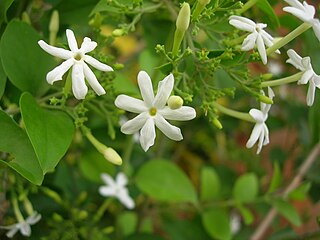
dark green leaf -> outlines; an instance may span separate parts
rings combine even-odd
[[[143,165],[139,170],[136,176],[136,183],[139,188],[143,192],[156,199],[161,201],[176,202],[191,202],[195,203],[197,199],[196,193],[194,187],[183,171],[174,164],[168,161],[160,160],[152,160]]]
[[[258,0],[256,4],[257,7],[262,11],[268,15],[268,17],[276,27],[280,26],[280,23],[278,18],[269,2],[266,0]]]
[[[0,27],[2,23],[3,22],[7,22],[7,17],[6,13],[9,8],[14,1],[15,0],[1,0],[0,3]]]
[[[213,239],[222,240],[227,240],[231,239],[230,219],[229,215],[224,209],[218,208],[214,208],[203,212],[202,216],[202,220],[204,227],[208,233]]]
[[[290,204],[286,201],[279,199],[275,201],[274,200],[273,206],[277,209],[280,214],[293,224],[297,226],[299,226],[301,225],[301,221],[299,216],[297,213],[295,208]]]
[[[117,225],[119,229],[123,236],[127,236],[134,233],[137,225],[138,223],[138,218],[136,213],[134,212],[122,212],[117,218]]]
[[[256,175],[253,173],[249,173],[239,177],[236,182],[233,189],[233,197],[238,201],[244,203],[248,203],[254,201],[258,193],[258,181]]]
[[[0,139],[0,151],[12,154],[13,160],[8,162],[1,160],[0,161],[6,164],[32,183],[39,185],[43,182],[43,174],[41,168],[34,151],[31,143],[27,135],[7,114],[0,110],[0,122],[1,126],[0,131],[1,138]]]
[[[204,167],[201,172],[201,192],[200,196],[201,200],[212,200],[218,197],[219,196],[220,188],[220,181],[219,177],[214,169],[209,167]]]
[[[13,20],[8,25],[1,39],[0,48],[1,59],[4,70],[10,81],[18,88],[22,91],[27,91],[35,95],[41,95],[49,88],[49,84],[46,81],[46,73],[54,67],[53,57],[46,53],[39,47],[37,43],[40,38],[37,32],[29,25],[23,22]]]
[[[41,108],[36,102],[30,93],[23,93],[20,99],[20,104],[22,116],[25,124],[26,130],[39,160],[42,169],[44,173],[54,170],[55,167],[66,152],[71,142],[74,132],[74,127],[73,122],[67,114],[58,110],[46,110]]]
[[[7,77],[2,66],[1,59],[0,60],[0,100],[5,90],[6,83]]]

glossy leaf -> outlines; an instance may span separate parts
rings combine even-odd
[[[8,25],[1,39],[0,47],[0,51],[2,63],[5,72],[12,84],[22,91],[27,91],[35,95],[42,95],[50,86],[46,81],[46,73],[54,67],[53,57],[46,53],[38,46],[37,42],[40,38],[37,32],[29,25],[23,22],[13,20]]]
[[[7,114],[0,110],[0,121],[1,123],[0,134],[2,137],[0,139],[0,151],[10,153],[14,158],[10,161],[6,161],[0,160],[0,161],[4,163],[16,171],[25,178],[31,182],[38,185],[42,184],[43,178],[43,174],[41,168],[34,151],[31,143],[27,135]]]
[[[209,167],[204,167],[201,172],[201,192],[200,196],[201,200],[211,200],[215,199],[219,196],[220,186],[220,181],[219,177],[214,169]]]
[[[203,225],[206,230],[210,236],[214,239],[221,240],[227,240],[231,239],[231,235],[230,222],[229,214],[223,209],[219,208],[215,208],[208,210],[204,211],[202,215],[202,219]]]
[[[296,210],[291,204],[286,201],[279,199],[273,203],[273,206],[277,209],[280,214],[293,224],[297,226],[300,226],[301,224],[301,220]]]
[[[233,195],[236,200],[243,203],[248,203],[253,201],[256,197],[258,193],[258,180],[255,174],[253,173],[249,173],[239,177],[236,182],[233,189]]]
[[[176,202],[196,202],[197,200],[196,193],[194,187],[188,178],[181,169],[174,164],[168,161],[162,160],[152,160],[143,165],[139,170],[136,176],[136,183],[139,188],[143,192],[156,199],[161,201]]]
[[[20,99],[20,103],[21,111],[26,130],[33,146],[40,163],[40,165],[44,173],[54,170],[55,167],[66,152],[71,142],[74,132],[74,127],[73,122],[67,114],[58,110],[46,110],[41,108],[37,103],[30,93],[23,93]]]

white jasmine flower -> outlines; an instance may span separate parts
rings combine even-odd
[[[6,235],[8,238],[12,238],[19,230],[23,236],[30,237],[31,235],[31,229],[30,225],[34,225],[35,224],[41,219],[41,215],[36,212],[35,212],[25,220],[12,225],[6,226],[1,226],[0,228],[9,230],[6,234]]]
[[[113,69],[109,66],[100,62],[94,58],[86,54],[90,52],[96,48],[97,43],[93,41],[89,38],[85,37],[79,49],[77,44],[76,39],[72,30],[67,29],[66,32],[67,39],[70,50],[55,47],[49,45],[42,40],[41,39],[38,43],[43,50],[50,54],[54,56],[65,60],[62,64],[55,68],[47,74],[46,79],[48,83],[52,85],[56,81],[62,80],[62,76],[72,67],[72,88],[74,96],[78,99],[84,99],[87,93],[88,89],[85,82],[85,78],[94,91],[99,95],[105,94],[105,91],[98,81],[96,77],[92,71],[87,64],[87,63],[99,70],[104,71],[113,71]]]
[[[294,50],[290,49],[287,52],[289,59],[285,62],[292,64],[294,67],[303,72],[301,79],[296,83],[301,84],[305,84],[309,83],[308,91],[306,101],[307,99],[307,104],[308,106],[312,106],[314,102],[315,94],[316,87],[320,89],[320,76],[317,75],[314,71],[312,67],[310,57],[305,57],[303,58],[297,54]]]
[[[230,220],[230,228],[232,235],[235,235],[240,231],[241,227],[241,219],[240,215],[234,212],[235,213],[231,213]]]
[[[273,37],[263,29],[268,26],[266,25],[268,24],[260,23],[256,23],[254,22],[250,19],[244,17],[232,15],[229,19],[229,24],[241,30],[246,31],[251,33],[243,40],[242,47],[241,49],[244,51],[248,51],[253,49],[255,45],[256,45],[263,64],[267,64],[267,57],[266,50],[265,46],[270,47],[273,45]],[[280,53],[278,49],[275,53]]]
[[[99,193],[103,196],[112,196],[117,198],[123,205],[129,209],[133,209],[135,206],[135,204],[133,200],[129,195],[128,190],[126,186],[128,182],[126,175],[121,172],[117,174],[115,182],[111,176],[105,173],[102,173],[101,176],[102,179],[106,185],[107,186],[103,186],[99,187]]]
[[[319,19],[315,18],[314,17],[315,13],[315,9],[314,6],[310,5],[305,1],[302,3],[297,0],[284,0],[291,6],[289,7],[284,7],[283,10],[290,13],[298,18],[303,21],[312,25],[313,30],[319,41],[320,41],[320,23]]]
[[[266,104],[262,102],[260,104],[260,110],[254,108],[249,111],[249,113],[256,122],[249,139],[247,142],[246,147],[251,148],[258,140],[258,145],[257,152],[255,153],[259,154],[262,148],[262,146],[267,145],[269,142],[269,131],[267,126],[265,123],[268,117],[268,113],[271,107],[271,104]],[[274,93],[270,87],[268,87],[268,97],[272,100],[275,95],[274,94]]]
[[[154,96],[151,79],[147,73],[141,70],[138,75],[138,83],[143,100],[136,99],[126,95],[119,95],[114,102],[117,107],[134,113],[138,113],[139,115],[123,124],[121,128],[121,131],[126,134],[134,134],[140,130],[140,143],[145,152],[153,145],[156,136],[155,129],[155,125],[168,137],[173,140],[178,141],[183,139],[180,129],[170,124],[166,119],[171,120],[178,120],[182,121],[194,119],[196,115],[195,110],[191,107],[183,106],[174,110],[165,105],[173,89],[174,83],[174,78],[172,74],[169,75],[159,82],[157,94]]]

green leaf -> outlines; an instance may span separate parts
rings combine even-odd
[[[2,66],[1,59],[0,60],[0,99],[1,99],[3,94],[5,90],[6,83],[7,77]]]
[[[139,188],[143,192],[156,199],[161,201],[176,202],[197,202],[197,198],[196,193],[194,187],[188,178],[181,169],[174,164],[168,161],[162,160],[152,160],[143,165],[139,170],[136,176],[136,183]]]
[[[0,44],[0,51],[2,63],[5,72],[12,84],[22,91],[27,91],[35,95],[41,95],[49,88],[49,84],[46,81],[46,73],[54,67],[53,57],[46,53],[39,47],[37,43],[40,37],[36,31],[29,25],[23,22],[13,20],[8,25],[2,37]]]
[[[280,24],[279,19],[278,18],[269,2],[266,0],[258,0],[256,4],[257,7],[262,11],[268,15],[268,20],[269,18],[272,22],[274,26],[275,24],[277,28],[278,26],[279,28]]]
[[[139,94],[139,91],[137,85],[136,85],[128,78],[125,75],[121,74],[117,74],[116,78],[113,81],[113,86],[116,93],[127,94]]]
[[[297,213],[295,208],[290,204],[286,201],[279,199],[273,202],[273,206],[277,209],[280,214],[293,224],[297,226],[299,226],[301,225],[301,221],[299,216]]]
[[[311,183],[309,182],[301,184],[299,187],[298,187],[289,193],[288,198],[290,199],[299,200],[303,200],[305,199],[307,194],[311,187]]]
[[[209,167],[203,167],[201,173],[201,192],[200,196],[201,200],[211,200],[215,199],[219,196],[220,188],[220,181],[219,177],[214,169]]]
[[[41,185],[43,178],[43,174],[35,153],[33,149],[32,145],[27,135],[7,114],[0,110],[0,122],[1,126],[0,131],[1,138],[0,139],[0,151],[12,154],[14,160],[8,161],[10,162],[0,160],[3,164],[4,163],[16,171],[25,178],[34,184]]]
[[[253,173],[249,173],[241,176],[237,179],[233,189],[233,197],[237,200],[242,203],[248,203],[254,201],[258,193],[258,180],[255,174]]]
[[[124,212],[120,214],[117,219],[117,225],[119,229],[119,231],[123,236],[127,236],[134,233],[138,223],[138,218],[136,213],[134,212]]]
[[[274,171],[273,174],[271,182],[269,188],[267,192],[270,193],[276,190],[280,185],[282,180],[281,173],[280,169],[279,164],[278,162],[274,162],[273,171]]]
[[[0,27],[3,22],[7,22],[7,14],[6,16],[7,11],[11,5],[14,1],[15,0],[1,0],[0,3]]]
[[[240,213],[243,218],[246,225],[251,225],[249,224],[253,223],[254,217],[250,210],[241,205],[237,206],[237,207]]]
[[[58,110],[45,110],[40,107],[30,93],[23,93],[20,99],[21,112],[26,129],[28,135],[34,148],[42,169],[44,173],[54,170],[55,167],[66,152],[72,140],[74,132],[74,127],[73,122],[67,114]]]
[[[226,240],[231,239],[230,219],[229,215],[224,209],[218,208],[214,208],[203,212],[202,217],[203,226],[211,237],[215,239],[222,240]]]

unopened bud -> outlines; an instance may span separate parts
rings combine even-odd
[[[216,118],[215,117],[212,121],[213,125],[219,129],[219,130],[223,128],[223,127],[220,121]]]
[[[261,102],[268,104],[273,104],[273,100],[268,97],[263,95],[259,95],[258,97]]]
[[[125,31],[122,29],[115,29],[114,31],[113,29],[112,36],[117,37],[119,37],[125,35]]]
[[[118,70],[120,70],[124,68],[124,65],[120,63],[116,63],[113,65],[113,69]]]
[[[199,2],[200,4],[205,6],[205,5],[209,4],[211,0],[199,0]]]
[[[271,73],[268,73],[261,75],[261,78],[265,80],[270,80],[273,76],[273,74]]]
[[[186,31],[188,29],[190,21],[190,5],[188,3],[184,2],[182,5],[181,9],[179,13],[176,21],[176,25],[177,29],[181,30],[182,31]]]
[[[113,149],[109,147],[107,147],[103,152],[103,154],[106,160],[107,160],[112,163],[117,165],[121,165],[122,163],[122,159],[117,152]]]
[[[27,12],[23,12],[22,15],[21,20],[22,18],[22,21],[30,25],[31,25],[31,21],[29,16]]]
[[[170,96],[167,102],[169,107],[169,108],[173,110],[181,108],[181,107],[183,104],[183,99],[179,96]]]
[[[56,34],[59,30],[59,14],[57,10],[54,10],[52,13],[49,25],[49,31],[51,32],[55,32]]]

